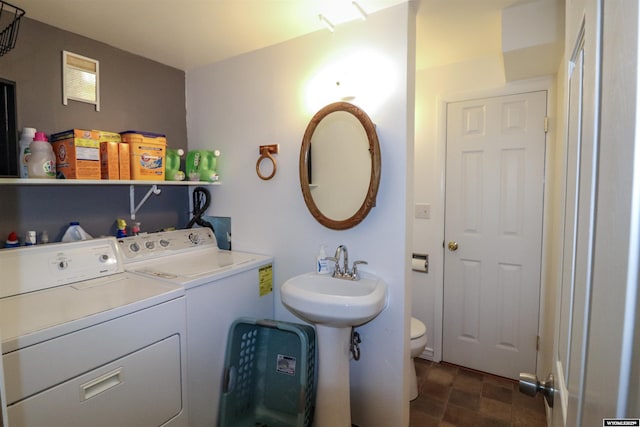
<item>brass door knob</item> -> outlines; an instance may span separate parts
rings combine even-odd
[[[450,241],[448,244],[448,249],[453,252],[454,250],[455,252],[458,248],[458,243],[454,241]]]

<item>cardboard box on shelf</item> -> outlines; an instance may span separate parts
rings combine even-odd
[[[120,180],[131,180],[130,161],[130,148],[128,143],[119,143],[118,146],[119,172]]]
[[[119,133],[115,132],[99,130],[93,130],[93,132],[96,132],[98,141],[103,142],[103,141],[114,142],[121,142],[121,136]]]
[[[120,179],[119,156],[119,142],[101,141],[100,144],[100,164],[101,178],[104,179],[116,180]]]
[[[98,140],[100,143],[100,156],[101,178],[104,179],[116,180],[120,179],[129,180],[129,174],[128,170],[129,166],[129,158],[126,159],[127,174],[122,174],[122,162],[120,156],[120,151],[119,147],[121,143],[121,137],[120,133],[101,130],[92,130],[97,134]]]
[[[73,137],[52,142],[53,149],[56,155],[56,167],[59,177],[69,179],[94,179],[99,180],[101,175],[100,170],[100,146],[97,139],[77,138]]]
[[[98,131],[93,130],[89,130],[79,129],[74,128],[69,130],[60,132],[54,133],[49,136],[49,141],[53,143],[53,142],[61,140],[65,140],[75,138],[85,139],[89,139],[98,141],[99,136]]]

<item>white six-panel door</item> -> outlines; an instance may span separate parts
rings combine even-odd
[[[545,122],[547,99],[546,90],[521,94],[451,103],[447,107],[447,132],[444,309],[443,336],[443,360],[460,365],[506,377],[518,378],[520,372],[535,371],[539,307],[545,148]]]

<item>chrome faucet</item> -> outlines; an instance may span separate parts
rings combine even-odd
[[[334,274],[337,269],[338,273],[343,275],[347,273],[349,269],[348,258],[348,248],[344,245],[339,245],[337,248],[334,256],[336,260],[336,270],[334,270]],[[343,254],[343,267],[341,270],[339,267],[339,263],[341,254]]]
[[[333,272],[332,277],[345,279],[350,280],[359,280],[359,275],[357,269],[357,265],[362,264],[369,264],[365,261],[359,260],[354,262],[352,270],[349,267],[348,254],[348,250],[346,245],[339,245],[336,250],[334,257],[327,257],[326,259],[334,262],[335,263]],[[340,259],[342,255],[343,261],[343,267],[340,266]]]

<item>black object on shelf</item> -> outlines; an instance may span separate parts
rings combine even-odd
[[[16,84],[14,82],[0,78],[0,177],[19,177],[18,162],[18,138],[16,112]]]
[[[24,10],[2,0],[0,0],[0,56],[5,54],[15,47],[19,29],[20,20],[25,14]]]

